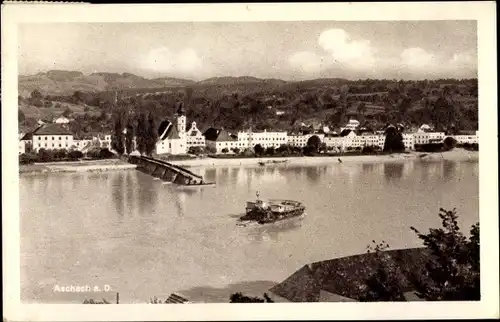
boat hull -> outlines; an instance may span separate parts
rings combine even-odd
[[[305,208],[302,206],[295,209],[286,211],[278,212],[274,212],[268,209],[258,208],[248,209],[245,215],[240,220],[248,220],[255,221],[261,224],[271,223],[288,219],[300,216],[304,214]]]

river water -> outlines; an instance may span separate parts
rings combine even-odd
[[[98,173],[52,174],[20,177],[21,264],[21,300],[26,303],[80,303],[86,298],[114,300],[116,292],[120,293],[120,303],[148,302],[154,296],[163,299],[173,292],[180,292],[192,298],[227,302],[230,292],[250,290],[261,291],[286,278],[307,263],[365,252],[367,245],[384,240],[393,248],[420,246],[419,240],[411,230],[410,225],[422,230],[440,226],[439,208],[456,208],[460,217],[459,222],[465,231],[479,219],[478,162],[437,162],[405,161],[386,163],[346,163],[323,166],[291,166],[191,168],[217,185],[191,190],[167,184],[134,170]],[[237,218],[244,212],[245,202],[254,199],[257,190],[262,198],[283,198],[301,200],[306,206],[306,217],[276,224],[244,227],[237,226]],[[71,286],[109,287],[109,293],[63,293],[55,291],[55,286]]]

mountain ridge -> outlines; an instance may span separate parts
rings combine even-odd
[[[33,90],[37,89],[47,95],[70,95],[77,91],[81,91],[98,92],[110,90],[161,88],[189,86],[235,86],[249,84],[266,86],[267,85],[283,85],[295,83],[301,83],[301,81],[290,81],[274,78],[260,78],[252,76],[221,76],[208,78],[200,81],[196,81],[189,79],[166,76],[162,77],[148,78],[127,72],[122,73],[106,72],[95,72],[88,74],[79,71],[61,70],[51,70],[31,75],[19,75],[18,83],[19,89],[19,95],[25,97],[29,96]],[[320,79],[307,82],[318,82]]]

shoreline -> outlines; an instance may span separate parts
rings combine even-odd
[[[288,165],[308,166],[309,165],[324,165],[340,163],[367,163],[390,162],[419,161],[453,161],[457,162],[474,161],[479,161],[479,152],[455,148],[453,150],[440,153],[413,152],[405,153],[399,153],[383,155],[367,155],[345,156],[310,157],[306,156],[300,157],[285,157],[241,158],[209,158],[188,160],[168,161],[173,164],[184,167],[206,167],[259,165],[259,161],[265,163],[265,166]]]
[[[137,166],[118,159],[106,159],[104,160],[74,161],[73,161],[38,163],[27,165],[19,165],[19,175],[35,175],[49,173],[65,173],[88,172],[98,172],[122,170],[126,170],[135,169]]]
[[[343,163],[368,163],[391,162],[419,161],[426,162],[447,161],[462,162],[479,160],[479,152],[455,148],[452,150],[440,153],[413,152],[382,155],[331,156],[323,157],[310,157],[306,156],[300,157],[228,158],[209,158],[185,160],[167,161],[172,164],[188,168],[193,167],[212,167],[235,166],[258,166],[259,162],[263,162],[267,166],[289,165],[304,166],[325,165]],[[19,175],[35,175],[49,173],[101,172],[107,171],[128,170],[135,169],[137,166],[118,159],[107,159],[103,160],[74,161],[38,163],[27,165],[19,165]]]

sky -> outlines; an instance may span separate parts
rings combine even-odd
[[[24,24],[19,26],[18,61],[19,75],[29,75],[53,69],[81,71],[86,74],[97,72],[128,72],[147,77],[178,77],[196,80],[224,76],[248,76],[294,80],[334,77],[353,79],[377,78],[404,79],[467,78],[477,77],[477,27],[475,21],[395,21],[381,22],[296,21],[292,22],[180,22],[154,23],[64,23]]]

